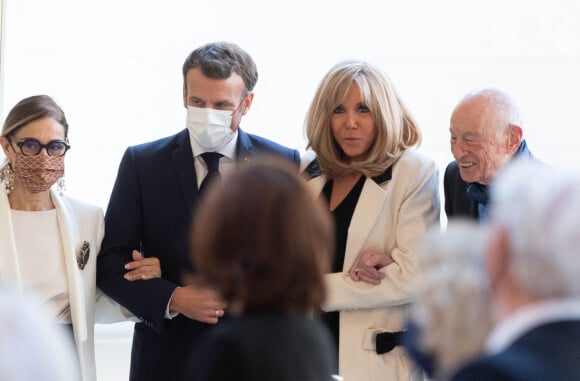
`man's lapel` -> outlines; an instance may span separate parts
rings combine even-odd
[[[194,201],[198,196],[197,181],[193,155],[189,138],[189,133],[187,129],[178,134],[176,144],[176,148],[173,152],[173,157],[179,182],[188,212],[192,210]]]
[[[249,160],[253,153],[253,146],[247,133],[238,128],[238,139],[237,146],[236,161],[240,163],[244,162]]]

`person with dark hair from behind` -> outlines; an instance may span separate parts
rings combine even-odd
[[[280,160],[265,158],[246,163],[220,185],[216,185],[199,206],[193,223],[192,242],[192,256],[197,269],[196,283],[215,289],[228,305],[229,316],[210,332],[191,359],[190,370],[184,380],[209,381],[229,380],[266,381],[318,381],[331,380],[335,362],[329,334],[317,315],[318,308],[326,296],[322,274],[328,271],[333,250],[333,226],[329,214],[307,189],[305,182],[299,175],[295,168]]]
[[[201,197],[206,194],[207,184],[229,176],[235,169],[237,163],[242,163],[262,154],[271,154],[295,163],[297,172],[300,159],[299,152],[258,136],[247,133],[239,128],[244,115],[250,110],[254,97],[253,90],[258,78],[257,68],[251,56],[236,44],[227,42],[212,42],[197,48],[186,58],[182,68],[183,82],[184,129],[174,135],[128,148],[122,158],[105,217],[105,235],[98,263],[97,283],[106,293],[144,321],[135,324],[131,358],[130,381],[178,380],[182,378],[189,356],[201,337],[213,327],[224,314],[225,304],[217,294],[208,288],[182,284],[182,274],[191,269],[189,239],[189,233],[192,217]],[[159,257],[163,271],[163,277],[136,284],[121,279],[126,271],[125,265],[134,247],[139,247],[145,257]]]
[[[513,381],[517,380],[534,381],[575,381],[580,379],[580,177],[575,171],[552,167],[529,160],[517,160],[500,173],[491,188],[492,200],[489,219],[490,237],[485,258],[485,268],[490,282],[495,323],[486,341],[485,354],[465,365],[452,377],[453,381]]]
[[[447,218],[464,217],[482,221],[486,220],[489,201],[488,188],[499,170],[513,158],[534,158],[529,149],[523,135],[523,124],[519,108],[513,99],[503,91],[493,88],[485,88],[470,92],[458,104],[453,111],[450,120],[450,133],[451,151],[455,159],[448,164],[443,178],[445,202],[445,210]]]

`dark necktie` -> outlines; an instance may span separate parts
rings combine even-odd
[[[219,164],[220,159],[223,155],[219,153],[213,152],[206,152],[201,155],[207,166],[208,172],[206,176],[201,184],[199,192],[201,196],[210,184],[216,181],[220,181]]]

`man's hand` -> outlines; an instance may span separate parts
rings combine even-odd
[[[125,269],[130,270],[123,276],[127,281],[144,280],[160,277],[162,276],[161,268],[159,259],[156,257],[151,257],[147,258],[143,257],[138,250],[133,250],[132,255],[133,261],[125,264]]]
[[[201,322],[212,324],[216,324],[219,318],[224,315],[224,310],[228,305],[221,299],[216,291],[202,287],[190,285],[191,286],[178,287],[175,291],[171,299],[169,306],[170,313],[179,313],[191,319],[197,320]]]
[[[357,260],[351,269],[350,274],[351,278],[355,281],[363,281],[370,284],[378,285],[385,276],[386,275],[378,270],[394,262],[390,257],[382,253],[370,250],[361,252]]]

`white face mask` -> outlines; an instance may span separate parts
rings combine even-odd
[[[225,146],[233,137],[234,133],[231,129],[232,115],[232,111],[215,110],[208,108],[200,108],[187,106],[187,110],[186,125],[191,135],[203,149],[212,152]]]

